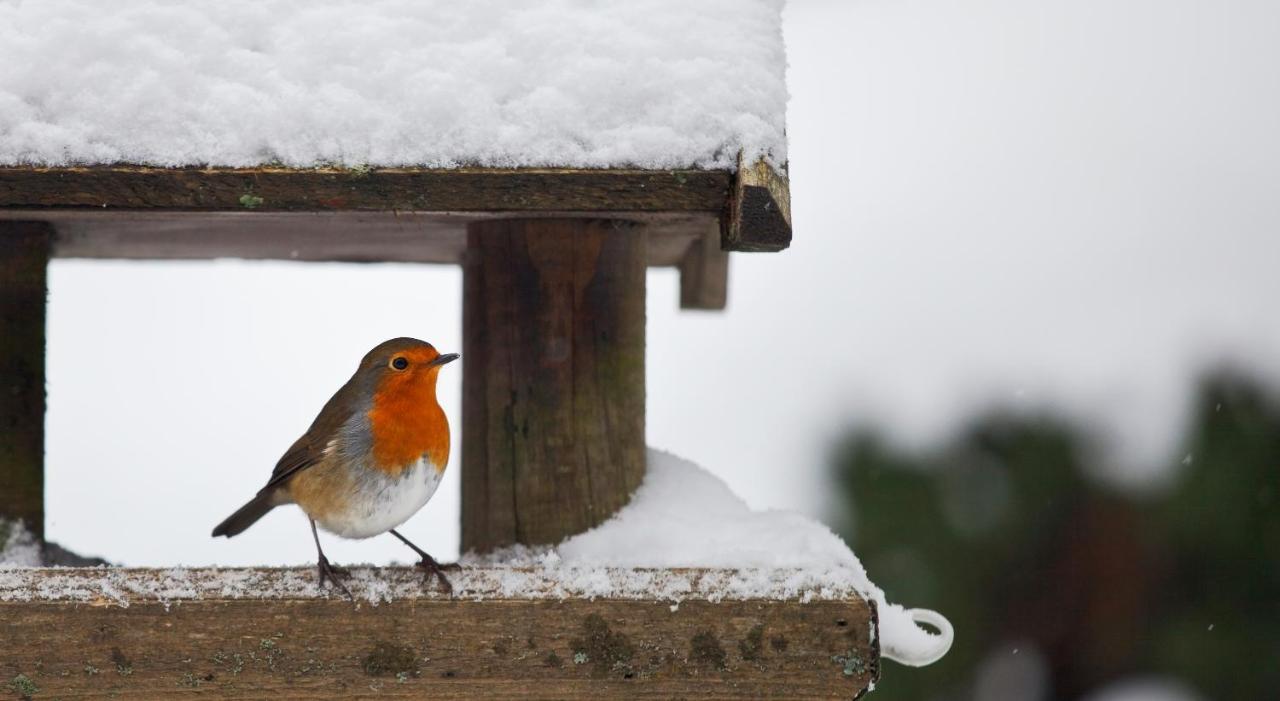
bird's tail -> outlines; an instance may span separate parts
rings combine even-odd
[[[223,536],[230,537],[237,535],[245,530],[278,505],[274,499],[273,490],[263,489],[252,499],[217,526],[212,533],[213,537]]]

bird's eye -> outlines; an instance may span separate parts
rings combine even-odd
[[[393,369],[398,370],[403,370],[407,368],[409,364],[406,358],[402,357],[397,357],[392,360],[390,364]]]

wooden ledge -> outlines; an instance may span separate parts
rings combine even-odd
[[[77,167],[0,167],[0,208],[46,208],[91,207],[114,209],[213,211],[334,211],[341,210],[445,212],[714,212],[722,208],[733,177],[728,171],[608,169],[384,168],[170,168],[120,165]]]
[[[786,571],[467,568],[453,577],[459,596],[447,597],[422,584],[420,573],[408,568],[355,568],[351,584],[355,603],[317,590],[311,568],[300,569],[41,569],[0,571],[0,680],[20,695],[154,698],[197,693],[222,698],[484,697],[571,698],[857,698],[879,678],[879,653],[875,609],[833,574]],[[607,592],[595,598],[568,592]]]
[[[728,266],[723,251],[779,251],[791,242],[790,199],[786,175],[762,161],[732,171],[604,169],[226,168],[168,168],[133,166],[57,167],[0,167],[0,226],[7,222],[42,222],[54,226],[53,257],[150,260],[238,258],[299,261],[461,263],[466,247],[466,226],[473,221],[505,217],[588,217],[643,222],[648,232],[647,265],[680,268],[682,309],[724,309]]]
[[[54,248],[57,256],[144,258],[153,256],[137,243],[159,236],[162,240],[152,242],[159,258],[280,257],[277,249],[256,252],[242,243],[222,249],[201,239],[180,236],[188,229],[199,232],[234,212],[234,226],[251,230],[254,238],[281,236],[305,241],[305,231],[318,222],[278,216],[283,213],[337,214],[350,242],[334,259],[456,261],[456,252],[395,254],[378,247],[377,226],[389,226],[379,213],[408,222],[392,229],[412,229],[421,247],[440,234],[461,231],[468,221],[497,216],[585,216],[635,219],[686,238],[710,220],[721,222],[725,250],[779,250],[790,240],[789,204],[783,233],[775,213],[786,186],[786,179],[763,162],[737,172],[713,170],[422,168],[166,168],[121,165],[80,167],[0,167],[0,219],[48,220],[72,234]],[[769,197],[760,197],[759,182],[768,173],[774,186]],[[130,240],[127,232],[142,227],[143,241]],[[301,260],[320,259],[304,245]],[[359,243],[372,239],[375,245],[366,250]]]

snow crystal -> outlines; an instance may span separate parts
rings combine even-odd
[[[228,0],[224,2],[119,0],[108,11],[88,0],[0,0],[0,165],[128,163],[164,166],[340,165],[421,166],[734,167],[737,154],[785,162],[785,60],[780,21],[782,0],[634,0],[624,3],[565,0],[542,2],[415,0]]]

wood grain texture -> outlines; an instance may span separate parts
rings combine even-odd
[[[880,675],[875,608],[860,597],[818,601],[748,599],[713,602],[690,595],[677,605],[663,599],[447,598],[425,585],[422,595],[371,604],[289,593],[239,599],[184,595],[162,601],[168,591],[130,596],[125,607],[112,599],[50,594],[66,583],[56,569],[22,572],[22,587],[44,592],[28,601],[0,600],[0,686],[23,698],[108,698],[145,699],[197,696],[236,699],[417,698],[641,699],[698,698],[852,699],[862,694]],[[114,587],[147,593],[171,572],[116,570]],[[243,570],[188,572],[194,578],[245,577]],[[258,570],[267,583],[302,571]],[[419,576],[406,568],[385,568],[396,581]],[[83,570],[84,577],[101,577],[103,570]]]
[[[0,167],[0,208],[60,208],[75,207],[225,211],[307,211],[360,210],[442,212],[525,212],[548,211],[599,212],[668,212],[719,211],[728,195],[732,174],[726,171],[606,169],[380,168],[167,168],[133,166],[45,167]]]
[[[721,248],[719,227],[711,227],[691,243],[680,263],[680,308],[688,310],[724,310],[727,304],[727,294],[729,259],[728,252]]]
[[[53,230],[44,223],[0,221],[0,521],[21,519],[37,538],[42,538],[44,523],[43,463],[44,445],[47,269]]]
[[[789,247],[792,237],[790,194],[788,178],[762,159],[754,164],[740,163],[721,224],[722,228],[722,245],[726,250],[753,252],[775,252]]]
[[[628,500],[644,473],[645,343],[645,231],[625,222],[532,219],[478,222],[469,227],[467,256],[464,266],[462,549],[482,552],[510,544],[549,544],[602,523]]]
[[[466,247],[466,225],[473,221],[514,216],[488,213],[451,213],[345,210],[314,212],[61,209],[0,210],[0,219],[43,220],[56,227],[53,257],[146,260],[238,258],[297,261],[398,262],[460,264]],[[718,226],[718,212],[675,213],[609,212],[598,218],[623,219],[644,224],[650,239],[648,266],[677,266],[691,243],[710,226]],[[577,216],[566,211],[519,215],[558,218]]]
[[[316,587],[312,568],[146,569],[100,568],[17,569],[0,575],[0,689],[35,698],[166,698],[185,695],[224,698],[342,698],[382,696],[404,698],[855,698],[879,677],[878,612],[844,579],[831,580],[806,571],[734,571],[730,569],[593,569],[589,576],[553,568],[467,567],[454,574],[455,595],[443,595],[414,569],[356,567],[350,582],[355,602]],[[582,598],[581,586],[611,592],[612,596]]]
[[[435,237],[456,235],[470,219],[496,215],[617,218],[645,221],[653,234],[687,235],[686,218],[714,217],[720,220],[724,250],[764,251],[785,249],[791,237],[789,193],[786,178],[762,161],[734,172],[705,170],[422,168],[166,168],[121,165],[53,168],[0,166],[0,218],[55,221],[60,234],[55,250],[57,257],[192,258],[232,257],[313,260],[389,260],[454,262],[458,246],[436,245]],[[330,225],[328,220],[272,217],[283,214],[391,213],[392,220],[370,217],[343,219],[351,240],[312,248],[309,227]],[[212,223],[248,229],[252,235],[230,231],[204,233]],[[376,235],[375,224],[392,233],[391,241]],[[239,219],[209,219],[210,214],[239,214]]]

